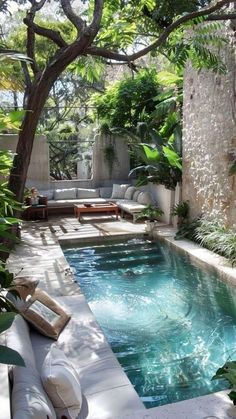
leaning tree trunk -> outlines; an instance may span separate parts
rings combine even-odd
[[[9,188],[15,195],[16,199],[20,202],[22,202],[23,198],[25,184],[32,151],[35,134],[39,119],[44,106],[51,88],[55,80],[55,74],[54,77],[42,77],[39,82],[33,84],[30,90],[28,99],[26,112],[19,135],[19,138],[13,163],[13,167],[10,174],[9,183]]]

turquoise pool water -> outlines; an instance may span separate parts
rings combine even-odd
[[[106,336],[116,356],[146,407],[153,407],[199,396],[227,388],[227,382],[210,380],[219,367],[228,359],[236,359],[236,289],[219,280],[214,274],[206,272],[189,263],[188,258],[176,252],[166,244],[135,239],[120,243],[109,243],[89,247],[64,249],[64,253],[70,265],[75,271],[77,280]]]

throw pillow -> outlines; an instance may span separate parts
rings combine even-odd
[[[22,357],[25,363],[25,367],[21,367],[13,366],[11,374],[13,379],[12,400],[12,415],[13,419],[41,419],[43,418],[56,419],[56,415],[53,407],[49,399],[42,386],[40,376],[37,369],[33,350],[29,333],[29,327],[21,315],[17,315],[14,320],[13,324],[7,332],[7,346],[17,351]]]
[[[111,199],[124,199],[124,196],[126,191],[130,185],[128,184],[123,184],[121,185],[117,184],[113,184],[112,194]]]
[[[133,195],[133,199],[132,197],[133,201],[137,201],[138,197],[141,192],[140,190],[136,190]]]
[[[137,188],[133,186],[129,186],[131,187],[128,187],[124,195],[124,199],[131,200],[132,200],[133,195],[134,193],[137,189]]]
[[[27,302],[21,313],[26,320],[35,327],[38,331],[44,335],[56,340],[63,329],[71,318],[59,305],[56,301],[49,297],[47,293],[37,288],[34,294]]]
[[[149,192],[145,191],[144,191],[140,193],[137,198],[137,202],[141,204],[146,205],[153,204],[153,200],[152,196]]]
[[[14,277],[13,285],[10,290],[16,290],[19,294],[22,300],[23,298],[24,302],[28,296],[34,294],[35,290],[39,283],[39,279],[31,276],[20,276],[15,278]]]
[[[37,370],[31,368],[19,367],[13,367],[13,378],[12,401],[12,419],[56,419],[56,414],[53,406],[50,400],[42,386],[40,376]]]
[[[48,395],[55,409],[58,418],[62,418],[64,416],[69,419],[76,419],[81,409],[82,401],[82,396],[80,383],[78,374],[74,367],[61,350],[52,344],[51,348],[44,361],[41,372],[41,377],[44,388]]]

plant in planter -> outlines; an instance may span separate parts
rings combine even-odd
[[[171,214],[171,216],[177,216],[178,218],[178,225],[182,225],[188,218],[189,214],[189,205],[187,201],[185,201],[172,207]]]
[[[155,221],[159,219],[159,217],[163,215],[165,213],[157,206],[149,204],[142,210],[137,218],[138,219],[145,219],[151,221]]]

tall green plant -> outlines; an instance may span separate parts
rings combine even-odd
[[[0,175],[2,180],[0,182],[0,334],[6,331],[11,325],[17,312],[12,304],[6,296],[7,291],[13,293],[17,296],[16,292],[11,290],[13,283],[14,275],[7,270],[5,265],[5,261],[10,251],[10,244],[18,241],[14,229],[18,228],[20,221],[16,218],[13,215],[14,210],[20,211],[21,206],[14,198],[14,194],[8,189],[6,180],[9,175],[13,161],[13,154],[9,151],[0,151]],[[24,112],[13,111],[7,114],[0,112],[0,130],[18,130]],[[20,355],[14,350],[3,345],[0,345],[0,363],[9,364],[14,364],[23,366],[24,362]]]

